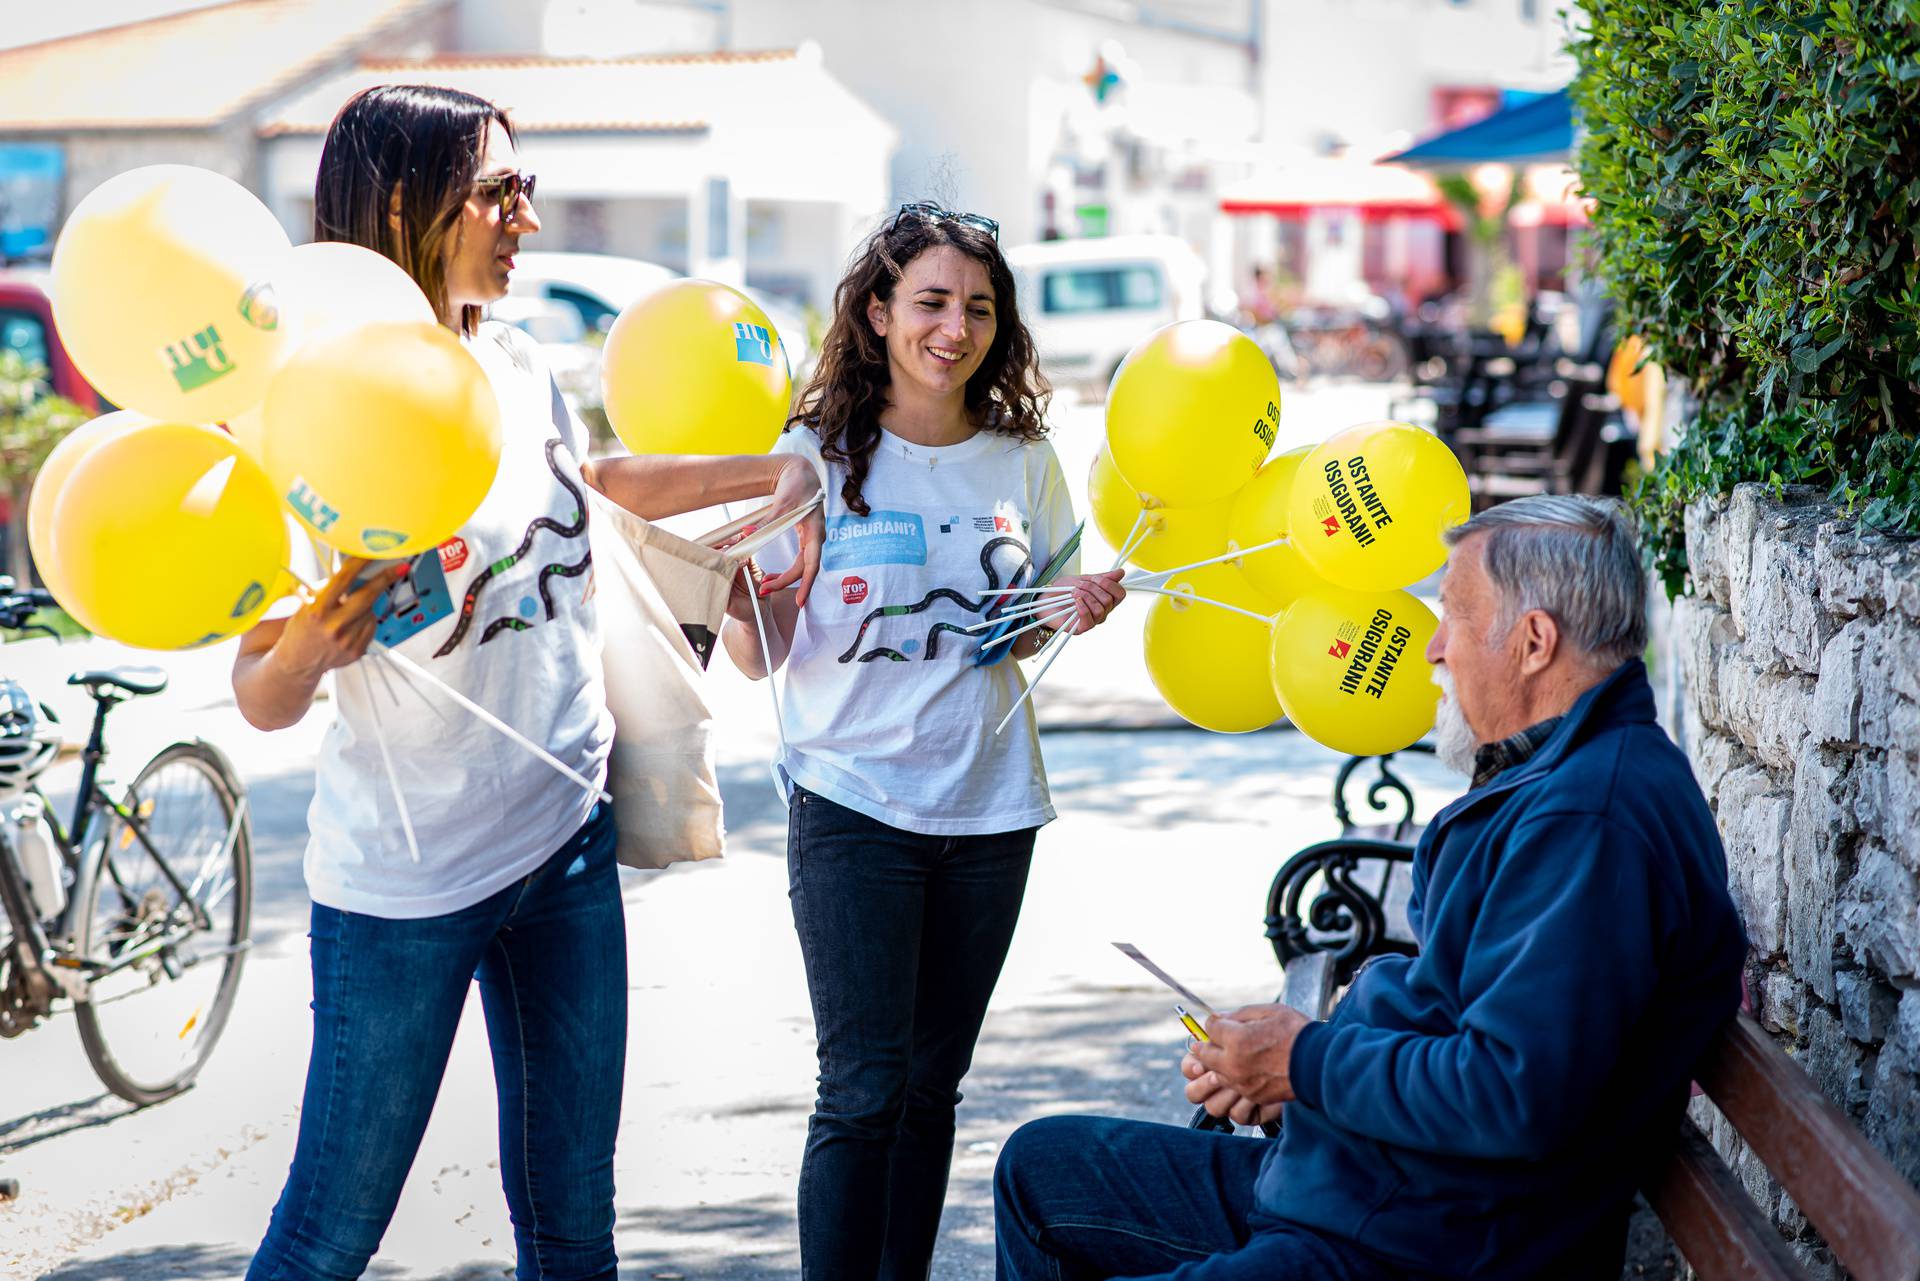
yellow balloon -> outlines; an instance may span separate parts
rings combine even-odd
[[[1098,451],[1090,469],[1088,483],[1089,506],[1097,529],[1115,550],[1124,546],[1143,510],[1146,516],[1145,529],[1126,562],[1153,573],[1213,557],[1227,551],[1227,508],[1223,502],[1192,509],[1161,508],[1143,509],[1139,495],[1127,486],[1104,444]]]
[[[440,544],[467,522],[492,487],[502,453],[499,403],[485,373],[452,333],[435,323],[364,325],[301,345],[272,384],[264,411],[264,463],[276,491],[313,534],[338,551],[360,557],[403,558]]]
[[[67,593],[61,603],[96,631],[132,646],[170,651],[208,644],[248,629],[292,584],[287,575],[289,538],[273,488],[262,470],[219,429],[195,424],[151,423],[130,426],[98,444],[71,469],[53,509],[51,550]]]
[[[1343,430],[1312,450],[1302,462],[1288,505],[1288,524],[1296,548],[1322,578],[1352,590],[1385,590],[1409,586],[1441,567],[1447,556],[1441,532],[1468,519],[1471,501],[1465,474],[1450,448],[1433,433],[1405,423],[1376,422]]]
[[[369,324],[400,323],[436,324],[434,309],[411,276],[385,256],[351,243],[317,242],[294,247],[279,274],[278,291],[294,348]],[[246,452],[264,465],[265,449],[264,403],[235,414],[224,424]]]
[[[1238,733],[1260,729],[1280,718],[1282,709],[1268,676],[1269,624],[1198,601],[1161,596],[1154,601],[1145,623],[1143,643],[1146,665],[1157,691],[1173,710],[1191,723],[1217,732]],[[1178,574],[1166,583],[1168,590],[1183,592],[1271,616],[1278,607],[1229,564],[1217,564]]]
[[[1273,628],[1270,655],[1272,685],[1290,721],[1314,740],[1344,754],[1369,755],[1397,751],[1414,743],[1434,725],[1439,693],[1424,653],[1439,621],[1425,604],[1405,591],[1354,592],[1323,585],[1297,599]]]
[[[1214,320],[1176,322],[1155,332],[1131,351],[1116,373],[1108,397],[1106,436],[1116,465],[1133,490],[1171,508],[1206,506],[1236,491],[1252,477],[1274,442],[1280,415],[1280,391],[1273,365],[1255,342],[1231,326]]]
[[[83,626],[98,630],[67,603],[73,595],[61,578],[53,550],[53,512],[61,492],[75,467],[103,442],[132,427],[153,421],[131,410],[121,410],[95,418],[69,433],[53,448],[35,476],[29,497],[27,534],[31,556],[45,586]]]
[[[1302,461],[1311,451],[1311,447],[1301,447],[1271,458],[1233,498],[1227,524],[1230,548],[1256,547],[1288,535],[1288,503]],[[1317,575],[1291,543],[1267,548],[1241,558],[1235,564],[1253,582],[1275,600],[1289,602],[1319,583]]]
[[[74,209],[55,247],[50,290],[56,324],[67,349],[85,377],[112,401],[166,421],[210,422],[228,419],[260,401],[286,353],[287,335],[274,282],[291,248],[286,235],[271,213],[251,193],[227,178],[192,166],[155,165],[124,172],[92,191]]]
[[[611,425],[627,448],[637,454],[759,454],[771,449],[787,417],[791,391],[788,358],[775,327],[760,308],[739,292],[710,280],[684,280],[654,292],[623,311],[607,335],[602,364],[604,403]]]

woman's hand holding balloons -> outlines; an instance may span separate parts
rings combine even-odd
[[[1117,569],[1098,574],[1065,576],[1055,580],[1053,585],[1067,592],[1074,609],[1074,616],[1057,629],[1075,634],[1084,634],[1100,624],[1125,597],[1127,593],[1121,582],[1124,571]]]
[[[371,562],[348,556],[334,575],[302,608],[289,617],[273,648],[278,665],[289,676],[316,684],[325,673],[360,660],[371,645],[377,624],[373,609],[380,594],[405,575],[408,562],[388,567],[356,587],[353,581]]]
[[[406,568],[406,562],[387,568],[356,588],[354,581],[370,562],[349,556],[335,574],[294,615],[258,624],[242,636],[234,667],[233,685],[239,710],[253,727],[268,731],[290,727],[305,715],[325,673],[359,661],[371,646],[377,624],[373,611],[379,594],[399,579]]]

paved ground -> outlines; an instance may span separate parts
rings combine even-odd
[[[1287,730],[1231,738],[1180,729],[1153,695],[1139,660],[1140,606],[1130,606],[1063,658],[1040,691],[1047,754],[1060,820],[1044,831],[1022,921],[969,1078],[936,1278],[991,1277],[991,1173],[999,1142],[1022,1120],[1072,1109],[1175,1120],[1185,1115],[1174,1066],[1184,1040],[1165,994],[1107,945],[1131,938],[1221,1007],[1271,997],[1279,975],[1260,930],[1266,884],[1284,854],[1335,831],[1326,795],[1338,758]],[[0,1276],[95,1281],[175,1277],[220,1281],[241,1276],[287,1169],[309,1036],[304,891],[299,869],[314,750],[325,715],[275,736],[249,730],[226,701],[224,651],[169,660],[176,686],[164,698],[122,708],[115,740],[129,774],[153,747],[190,732],[225,747],[249,780],[256,821],[256,939],[234,1020],[196,1090],[159,1107],[135,1112],[103,1093],[82,1058],[70,1015],[1,1047],[0,1175],[23,1181],[20,1200],[0,1206]],[[813,1082],[811,1020],[785,896],[784,819],[764,767],[773,736],[763,688],[745,682],[718,661],[709,682],[725,736],[719,749],[731,840],[727,860],[625,877],[632,1031],[618,1162],[618,1234],[624,1278],[793,1278],[797,1275],[792,1197]],[[494,1158],[492,1079],[476,1002],[462,1028],[441,1100],[373,1276],[451,1281],[511,1275],[512,1246]],[[1282,446],[1381,414],[1379,389],[1339,387],[1289,404]],[[1098,441],[1098,410],[1080,407],[1056,415],[1062,459],[1079,476]],[[83,654],[14,647],[3,655],[32,686]],[[1456,790],[1430,767],[1420,772],[1423,813]]]

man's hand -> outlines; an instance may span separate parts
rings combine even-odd
[[[1245,1126],[1262,1125],[1280,1121],[1285,1103],[1255,1104],[1224,1083],[1217,1074],[1209,1070],[1190,1052],[1182,1060],[1181,1071],[1189,1080],[1184,1092],[1188,1101],[1202,1107],[1212,1116],[1229,1118],[1237,1124]]]
[[[1249,1006],[1208,1018],[1205,1029],[1210,1041],[1193,1044],[1189,1055],[1224,1087],[1255,1107],[1283,1103],[1294,1098],[1289,1069],[1294,1039],[1309,1020],[1290,1006],[1276,1004]]]
[[[347,557],[339,569],[300,610],[289,617],[273,648],[284,670],[299,679],[316,683],[325,672],[357,662],[371,645],[377,624],[373,611],[378,596],[402,577],[411,562],[402,562],[377,573],[357,589],[352,588],[354,578],[369,564],[365,559]]]

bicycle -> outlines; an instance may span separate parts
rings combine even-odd
[[[70,1001],[87,1058],[110,1092],[137,1105],[157,1103],[186,1089],[204,1065],[229,1019],[250,941],[252,829],[243,785],[219,749],[199,739],[172,743],[147,762],[118,800],[103,780],[106,717],[121,702],[162,692],[168,676],[160,669],[131,666],[73,673],[67,683],[85,688],[96,703],[69,823],[63,826],[38,781],[61,746],[57,717],[13,680],[0,679],[0,1038],[20,1036]],[[51,595],[0,576],[0,630],[55,634],[32,615],[55,604]]]

